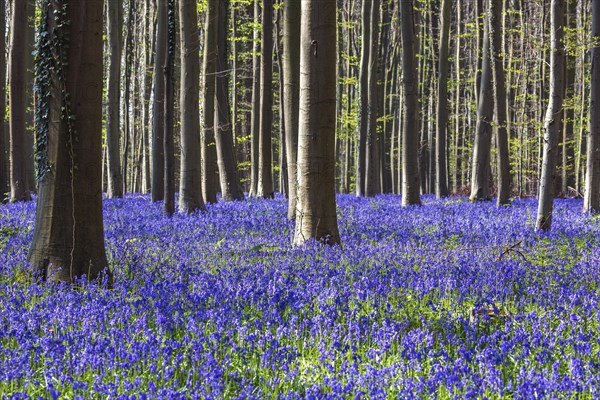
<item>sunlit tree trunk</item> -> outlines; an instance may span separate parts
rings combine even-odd
[[[484,32],[482,58],[482,69],[478,100],[477,122],[473,150],[471,186],[471,190],[470,201],[490,200],[490,190],[489,186],[490,174],[490,153],[492,130],[491,122],[493,117],[493,97],[492,74],[490,58],[490,43],[489,24],[486,17],[484,20]]]
[[[596,212],[600,211],[600,3],[597,1],[592,1],[592,42],[590,70],[591,78],[591,91],[589,105],[589,126],[590,132],[588,137],[587,150],[587,164],[585,184],[585,192],[583,212]]]
[[[40,30],[47,35],[38,42],[38,59],[42,60],[36,68],[38,79],[38,118],[36,142],[38,153],[39,190],[37,201],[35,230],[29,256],[30,265],[33,272],[53,281],[73,282],[75,278],[85,275],[91,279],[108,270],[103,231],[101,177],[103,56],[102,34],[103,30],[103,1],[61,1],[43,2]]]
[[[297,190],[297,166],[298,126],[299,104],[300,52],[300,16],[301,0],[289,0],[284,2],[283,9],[283,58],[284,111],[286,142],[286,154],[288,178],[288,218],[291,219],[295,218],[296,212]]]
[[[260,43],[260,31],[256,25],[253,29],[253,39],[252,78],[252,95],[251,118],[251,157],[250,188],[249,195],[253,197],[258,195],[259,163],[259,149],[260,127],[260,104],[261,98],[260,94],[261,82]],[[254,0],[254,21],[260,21],[260,0]]]
[[[8,139],[6,135],[5,124],[5,117],[4,113],[0,113],[0,203],[3,203],[7,198],[10,189],[8,169],[9,171],[8,154]],[[6,101],[6,70],[5,39],[5,29],[0,29],[0,105],[5,105]],[[5,0],[0,0],[0,25],[5,27],[6,19],[6,7]]]
[[[180,91],[181,135],[180,189],[179,198],[179,211],[190,213],[205,208],[202,196],[201,180],[199,106],[199,73],[200,69],[199,52],[199,40],[197,6],[195,0],[179,0],[179,7],[181,55],[181,87]]]
[[[122,0],[111,0],[107,2],[107,30],[109,54],[110,55],[108,73],[107,105],[106,128],[106,144],[108,167],[108,192],[107,194],[109,198],[119,198],[123,196],[123,185],[121,172],[120,129],[120,104],[121,82],[121,62],[123,5]]]
[[[414,8],[412,0],[401,0],[400,7],[400,12],[402,36],[402,68],[403,74],[402,78],[403,94],[402,155],[402,205],[416,205],[421,203],[420,198],[418,146],[419,146],[418,113],[418,83],[417,64],[415,52],[415,37]]]
[[[564,34],[564,0],[551,0],[551,45],[550,68],[550,87],[549,100],[544,123],[545,123],[544,145],[542,171],[540,183],[536,229],[547,230],[551,229],[553,202],[555,191],[556,165],[562,114],[563,114],[562,105],[564,94],[564,70],[565,54],[563,42]]]
[[[377,120],[379,112],[378,107],[378,84],[377,84],[379,64],[378,42],[379,38],[380,0],[370,0],[369,2],[371,7],[370,20],[371,39],[369,45],[370,45],[367,78],[368,82],[367,122],[367,134],[365,170],[365,196],[373,196],[380,193],[380,136],[377,128],[378,126]]]
[[[329,244],[340,243],[337,221],[335,191],[335,147],[336,103],[336,0],[302,0],[300,59],[300,105],[299,128],[298,169],[298,199],[294,243],[298,246],[311,239],[320,240]]]
[[[27,165],[28,161],[26,148],[27,144],[26,115],[26,97],[27,52],[28,14],[29,2],[24,0],[15,0],[12,7],[11,30],[11,43],[9,55],[9,87],[10,95],[9,100],[10,154],[10,171],[11,201],[31,201],[30,185],[27,179]]]
[[[157,0],[157,16],[156,47],[154,65],[154,79],[153,121],[152,144],[152,184],[151,193],[152,201],[160,201],[164,199],[164,103],[165,99],[164,86],[164,76],[163,69],[166,56],[167,38],[167,0]]]
[[[360,89],[359,131],[358,140],[358,147],[356,169],[356,192],[357,196],[364,196],[366,187],[366,165],[367,141],[369,125],[368,120],[369,98],[368,99],[369,77],[368,73],[369,65],[369,56],[371,48],[371,29],[370,25],[371,3],[369,0],[363,0],[361,17],[362,23],[362,35],[360,63],[360,75],[359,79]]]

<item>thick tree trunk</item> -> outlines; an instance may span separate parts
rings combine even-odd
[[[419,140],[418,121],[418,84],[417,63],[415,53],[414,9],[412,0],[401,0],[400,7],[400,12],[402,36],[402,66],[403,74],[402,78],[403,94],[402,158],[402,202],[404,206],[421,204],[420,197],[418,147]]]
[[[548,107],[546,113],[542,171],[540,183],[536,229],[547,230],[551,228],[556,171],[559,136],[562,114],[563,114],[562,105],[564,94],[564,70],[565,54],[563,42],[564,32],[564,0],[551,0],[551,38],[550,77],[550,89]]]
[[[204,69],[203,74],[204,78],[203,95],[202,101],[203,105],[202,109],[204,118],[201,150],[202,162],[202,192],[204,200],[208,203],[217,203],[218,181],[218,172],[214,130],[215,122],[215,78],[217,58],[218,6],[216,0],[208,0],[206,10],[205,33],[204,56]]]
[[[37,202],[36,221],[33,240],[28,258],[33,272],[53,281],[72,282],[78,277],[94,278],[104,271],[109,274],[104,242],[101,181],[103,54],[102,36],[103,26],[103,0],[86,2],[80,1],[50,2],[44,6],[40,30],[48,35],[38,43],[38,57],[42,60],[36,68],[38,79],[38,117],[36,146],[38,151],[39,191]],[[60,57],[52,58],[58,52]]]
[[[506,90],[502,42],[502,29],[501,25],[502,17],[502,8],[500,3],[495,0],[489,0],[490,20],[491,47],[490,51],[493,68],[496,125],[495,123],[496,134],[498,169],[498,189],[497,206],[505,205],[509,203],[510,193],[510,168],[507,123],[507,113]]]
[[[585,183],[585,193],[583,211],[596,213],[600,211],[600,3],[596,1],[592,1],[592,40],[593,46],[591,50],[590,70],[591,78],[591,91],[589,105],[589,127],[590,131],[587,144],[587,165]]]
[[[181,55],[181,88],[180,92],[181,114],[181,151],[179,208],[181,212],[191,213],[205,208],[202,193],[201,181],[199,104],[199,73],[200,69],[199,52],[199,40],[197,6],[195,0],[179,0],[179,6]]]
[[[288,219],[295,219],[297,196],[297,159],[299,104],[300,56],[300,16],[301,0],[289,0],[284,2],[283,9],[283,73],[284,95],[283,101],[284,111],[286,142],[286,153],[288,180]]]
[[[482,58],[482,69],[478,100],[477,122],[473,150],[473,156],[470,201],[486,200],[490,200],[490,153],[492,130],[491,122],[493,117],[493,97],[492,74],[490,59],[490,42],[489,25],[487,19],[484,20],[484,32]]]
[[[175,177],[174,154],[174,135],[173,131],[174,127],[174,76],[173,76],[176,41],[176,37],[175,9],[174,0],[168,0],[168,36],[167,49],[164,67],[163,69],[164,73],[165,97],[164,108],[165,123],[164,130],[164,176],[164,213],[169,216],[174,215],[175,191]]]
[[[439,45],[438,70],[438,81],[436,131],[436,144],[435,155],[436,181],[435,191],[437,199],[448,196],[447,167],[447,137],[448,113],[448,71],[449,63],[448,56],[449,38],[451,17],[450,13],[452,8],[450,0],[442,0],[442,7],[440,15],[441,25]]]
[[[260,118],[259,153],[259,163],[257,197],[270,198],[274,197],[272,165],[272,133],[273,111],[272,74],[273,62],[272,58],[273,50],[273,0],[263,0],[262,17],[261,55]]]
[[[300,59],[300,105],[299,128],[298,169],[298,197],[294,243],[299,246],[312,238],[330,244],[340,243],[340,239],[337,222],[335,193],[335,138],[336,116],[336,0],[302,0]]]
[[[163,68],[165,63],[167,42],[168,38],[167,28],[167,0],[157,0],[157,16],[156,47],[153,78],[154,82],[153,124],[152,141],[152,180],[151,197],[153,202],[160,201],[164,199],[164,110],[165,93],[164,92],[164,77]]]
[[[258,196],[259,164],[259,150],[260,128],[260,114],[261,110],[260,105],[261,98],[260,94],[261,84],[260,42],[260,32],[256,25],[253,30],[253,57],[252,61],[253,69],[252,105],[251,112],[251,167],[250,188],[249,195],[253,197]],[[254,0],[254,21],[260,21],[260,0]]]
[[[228,17],[227,2],[221,1],[219,3],[217,45],[216,81],[215,134],[215,139],[222,199],[226,201],[239,200],[244,200],[244,194],[241,187],[236,162],[234,148],[232,127],[230,113],[228,85],[227,45]]]
[[[12,7],[11,30],[11,43],[9,57],[9,88],[10,92],[9,103],[10,115],[9,119],[10,133],[10,167],[11,201],[31,201],[30,185],[27,178],[27,153],[26,109],[27,40],[28,26],[28,13],[29,1],[15,0]]]
[[[0,113],[0,203],[6,202],[10,189],[9,179],[8,146],[8,139],[6,135],[5,124],[5,117],[4,113]],[[5,107],[6,99],[6,70],[5,37],[5,29],[0,29],[0,107]],[[5,26],[6,20],[6,15],[5,0],[0,0],[0,26]]]
[[[369,67],[371,44],[371,2],[368,0],[363,0],[361,17],[362,21],[362,34],[360,66],[360,100],[359,125],[358,150],[356,168],[356,196],[364,196],[366,191],[366,169],[367,147],[369,124],[368,116],[369,108],[369,73]]]
[[[121,82],[121,62],[123,5],[122,0],[111,0],[107,2],[107,26],[108,46],[110,54],[108,77],[106,129],[106,136],[108,175],[108,192],[107,194],[109,198],[119,198],[123,196],[123,185],[121,172],[120,129],[120,104]]]

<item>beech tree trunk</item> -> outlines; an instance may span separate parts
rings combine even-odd
[[[27,165],[28,159],[26,145],[27,147],[26,104],[27,44],[28,22],[28,13],[29,2],[24,0],[15,0],[12,7],[11,30],[11,41],[9,57],[9,88],[10,92],[9,103],[10,114],[9,118],[10,136],[10,171],[11,201],[31,201],[31,195],[27,178]]]
[[[369,0],[371,9],[370,18],[371,41],[367,44],[370,45],[367,77],[368,81],[367,110],[367,134],[365,170],[365,196],[374,196],[381,192],[380,181],[380,135],[377,128],[378,108],[378,86],[377,81],[379,73],[378,49],[379,33],[380,0]]]
[[[179,5],[181,56],[181,88],[180,92],[181,134],[181,148],[179,208],[181,212],[191,213],[206,208],[202,197],[201,176],[201,159],[199,109],[199,74],[200,70],[199,51],[199,40],[197,6],[195,0],[180,0]]]
[[[415,36],[414,8],[412,0],[400,0],[400,14],[402,37],[402,77],[403,97],[402,150],[402,205],[420,205],[419,154],[418,103],[418,85],[417,62],[415,54]]]
[[[0,204],[8,200],[10,188],[8,153],[8,140],[5,128],[5,117],[4,113],[0,113]],[[6,34],[5,29],[0,29],[0,105],[6,105],[6,69],[5,36]],[[5,27],[6,21],[6,5],[5,0],[0,0],[0,25]]]
[[[174,135],[173,131],[174,125],[174,78],[173,73],[174,67],[176,31],[174,0],[168,0],[168,34],[167,49],[164,67],[163,69],[165,90],[164,115],[165,118],[164,123],[164,168],[164,213],[170,217],[174,214],[175,191],[174,140]]]
[[[73,282],[76,277],[95,278],[104,271],[110,276],[105,250],[102,213],[101,162],[102,147],[103,25],[103,0],[93,1],[52,1],[42,5],[43,12],[40,30],[46,34],[38,43],[38,58],[45,64],[36,66],[38,80],[38,118],[36,146],[38,150],[39,194],[37,199],[36,220],[33,240],[28,258],[33,272],[51,281]]]
[[[495,115],[496,121],[495,125],[497,146],[498,174],[498,190],[497,205],[498,207],[509,203],[510,195],[510,169],[508,135],[507,126],[508,120],[507,116],[508,114],[506,98],[507,96],[505,77],[502,43],[502,6],[497,0],[489,0],[489,20],[491,39],[491,47],[490,51],[493,68]]]
[[[442,6],[440,16],[441,24],[439,44],[438,71],[437,115],[436,122],[435,159],[436,179],[435,192],[438,199],[448,196],[447,166],[447,137],[448,115],[448,71],[449,63],[448,56],[449,38],[451,17],[450,13],[452,8],[450,0],[442,0]]]
[[[108,189],[107,196],[110,198],[121,198],[123,195],[123,185],[120,156],[121,158],[120,143],[120,104],[121,82],[121,58],[123,19],[123,5],[122,0],[111,0],[107,2],[107,30],[109,54],[110,58],[109,62],[108,75],[106,130],[106,137],[108,173]]]
[[[218,6],[216,0],[207,0],[205,28],[204,61],[204,68],[203,72],[204,80],[202,105],[203,117],[203,129],[201,149],[202,163],[202,192],[204,200],[208,203],[217,203],[218,181],[217,171],[218,172],[214,130],[215,122],[215,78],[217,58]]]
[[[563,112],[562,105],[564,94],[564,71],[565,53],[563,41],[564,35],[564,0],[551,0],[551,45],[550,68],[550,87],[549,100],[544,123],[545,127],[542,172],[541,174],[536,225],[536,230],[549,230],[551,226],[556,173],[557,157],[561,120]]]
[[[490,200],[490,153],[492,129],[491,123],[493,116],[493,97],[492,74],[490,58],[490,36],[488,19],[484,17],[484,30],[482,60],[482,69],[478,100],[477,122],[473,150],[473,156],[470,201],[486,200]]]
[[[297,158],[298,136],[299,101],[300,59],[300,18],[301,0],[289,0],[284,2],[283,9],[283,73],[284,95],[283,101],[284,111],[286,142],[286,153],[288,180],[288,219],[295,219],[297,196]]]
[[[223,1],[219,1],[217,45],[216,81],[215,134],[215,138],[221,193],[222,199],[226,201],[239,200],[244,200],[244,194],[242,190],[237,169],[233,139],[233,133],[230,112],[228,81],[227,48],[228,18],[227,2]]]
[[[257,196],[264,198],[274,198],[272,163],[273,156],[272,151],[273,95],[272,91],[273,45],[273,0],[263,0],[262,15],[261,57],[260,100],[260,124],[259,147],[259,162]]]
[[[371,29],[370,25],[371,3],[369,0],[363,0],[361,18],[362,21],[361,28],[362,35],[360,65],[360,75],[359,79],[360,91],[359,131],[355,183],[356,181],[356,196],[364,196],[366,192],[366,165],[367,143],[369,124],[368,116],[369,104],[368,92],[369,86],[369,77],[368,73],[370,57],[371,43]]]
[[[299,246],[312,238],[330,244],[340,243],[336,211],[335,186],[335,138],[336,116],[336,0],[302,0],[301,5],[300,85],[299,145],[298,152],[298,197],[294,243]]]
[[[153,202],[164,200],[164,111],[165,93],[163,68],[165,63],[167,42],[168,41],[167,12],[167,0],[157,0],[157,18],[156,41],[156,48],[154,64],[153,84],[154,88],[153,113],[152,152],[152,180],[151,197]]]
[[[590,52],[591,58],[590,63],[591,85],[591,91],[589,103],[589,131],[587,146],[587,164],[585,182],[585,191],[583,211],[596,213],[600,211],[600,3],[596,1],[592,1],[592,40],[593,46]]]
[[[254,25],[253,34],[253,56],[252,60],[253,70],[253,74],[251,120],[251,156],[250,189],[249,194],[252,198],[258,195],[259,165],[259,148],[260,130],[261,94],[261,74],[260,51],[260,33],[258,28]],[[254,0],[254,21],[260,21],[260,0]]]

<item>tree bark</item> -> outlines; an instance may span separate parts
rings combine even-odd
[[[202,162],[202,192],[204,200],[208,203],[217,203],[218,181],[218,172],[214,130],[215,122],[215,78],[217,58],[218,10],[217,0],[207,0],[205,28],[204,61],[204,69],[203,73],[204,79],[202,106],[203,116],[203,129],[201,150]]]
[[[164,199],[163,210],[166,215],[171,216],[174,214],[175,191],[174,140],[174,135],[173,131],[174,125],[174,78],[173,73],[174,67],[176,31],[174,0],[167,0],[168,4],[168,22],[167,26],[168,34],[167,48],[165,62],[163,70],[164,76],[165,93],[164,112],[165,121],[164,132],[164,168]]]
[[[259,151],[259,162],[257,196],[264,198],[274,198],[272,166],[272,135],[273,109],[272,74],[273,62],[272,58],[273,50],[273,0],[263,0],[262,19],[261,53],[260,120]]]
[[[181,88],[180,92],[181,114],[181,150],[179,208],[181,212],[191,213],[206,208],[202,197],[201,176],[199,105],[199,74],[200,70],[199,51],[199,40],[197,6],[195,0],[179,0],[179,6],[181,55]]]
[[[40,30],[46,34],[38,43],[38,57],[45,64],[36,66],[38,80],[38,117],[36,146],[39,163],[39,195],[37,199],[36,220],[33,240],[28,258],[33,272],[51,281],[73,282],[75,278],[85,276],[89,279],[99,276],[103,271],[111,277],[105,252],[102,212],[102,193],[101,188],[103,52],[102,34],[103,28],[103,1],[63,1],[46,2],[42,7],[43,12]]]
[[[379,64],[378,57],[380,4],[380,0],[370,0],[369,2],[371,7],[370,20],[371,39],[369,45],[370,45],[367,78],[368,82],[367,125],[368,129],[367,134],[365,170],[365,196],[374,196],[380,193],[380,135],[377,128],[378,108],[378,88],[377,81],[379,73]]]
[[[29,188],[30,184],[27,180],[27,152],[26,104],[27,44],[28,22],[28,13],[29,1],[15,0],[12,7],[11,30],[11,43],[9,55],[9,88],[10,92],[9,103],[10,115],[9,119],[10,133],[10,167],[11,201],[31,201],[31,194]]]
[[[507,113],[506,90],[502,42],[502,6],[497,0],[489,0],[490,20],[491,47],[490,52],[493,65],[493,71],[496,125],[495,123],[496,134],[498,169],[498,189],[497,206],[500,207],[509,203],[510,193],[510,172],[509,151],[507,125]]]
[[[564,0],[551,0],[551,43],[550,72],[550,89],[548,106],[546,112],[542,172],[540,182],[538,205],[538,211],[536,223],[536,230],[547,230],[551,229],[556,170],[558,145],[562,114],[563,114],[562,105],[564,94],[564,69],[565,55],[563,42],[564,34]]]
[[[492,75],[490,57],[490,41],[489,24],[486,17],[484,20],[484,32],[482,58],[482,69],[478,100],[477,122],[473,150],[473,157],[470,201],[490,200],[490,190],[489,186],[490,174],[490,152],[492,128],[491,123],[493,116],[493,98]]]
[[[227,43],[228,17],[227,2],[223,1],[219,1],[217,45],[216,81],[215,134],[215,138],[222,199],[226,201],[240,200],[244,200],[244,194],[242,190],[237,169],[230,112],[228,85],[227,61]]]
[[[5,113],[0,113],[0,204],[6,201],[9,194],[10,188],[8,153],[8,139],[6,135],[5,122]],[[0,107],[5,108],[6,104],[6,74],[5,29],[0,29]],[[6,21],[6,7],[5,0],[0,0],[0,25],[5,27]]]
[[[401,0],[400,7],[400,13],[402,36],[402,61],[403,111],[402,142],[402,202],[403,206],[421,204],[420,198],[418,146],[419,141],[418,118],[418,85],[417,63],[415,53],[415,41],[414,8],[412,0]]]
[[[600,2],[592,1],[592,40],[593,46],[590,52],[590,67],[591,81],[590,85],[591,89],[589,104],[589,131],[587,146],[587,164],[585,182],[585,191],[583,211],[596,213],[600,211]]]
[[[369,75],[368,75],[371,45],[371,16],[371,2],[367,0],[363,0],[361,17],[362,21],[362,36],[360,66],[360,75],[359,79],[360,91],[359,131],[358,144],[358,149],[355,180],[356,184],[356,196],[364,196],[366,191],[366,166],[367,142],[369,126],[368,114],[369,110],[369,100],[368,96],[369,82]]]
[[[288,219],[294,219],[296,214],[297,190],[297,158],[298,136],[299,101],[300,60],[300,16],[301,0],[289,0],[284,2],[283,9],[283,73],[284,95],[283,101],[284,111],[286,142],[286,153],[288,180]]]
[[[448,196],[448,192],[447,171],[446,167],[447,161],[447,136],[448,114],[448,54],[451,12],[451,5],[450,0],[442,0],[442,7],[440,15],[441,24],[439,45],[438,70],[438,81],[436,129],[436,142],[435,156],[436,180],[435,192],[438,199]]]
[[[168,37],[167,16],[167,0],[157,0],[157,16],[156,47],[153,78],[154,82],[153,118],[152,147],[152,180],[151,197],[153,202],[164,200],[164,127],[165,123],[164,118],[164,103],[165,99],[164,86],[164,76],[163,69],[165,62]]]
[[[251,114],[251,156],[250,189],[249,194],[252,198],[258,195],[259,165],[259,149],[260,129],[261,95],[260,97],[261,83],[260,42],[260,34],[259,29],[255,26],[253,30],[253,47],[252,51],[253,55],[252,61],[253,69],[252,105]],[[260,0],[254,0],[254,21],[260,21]]]
[[[123,5],[122,0],[111,0],[107,2],[107,26],[108,46],[110,54],[108,76],[106,130],[106,136],[108,175],[108,191],[107,196],[110,198],[121,198],[123,195],[123,185],[121,172],[120,129],[120,104],[121,82],[121,62]]]
[[[336,0],[303,0],[301,6],[300,84],[299,146],[298,151],[298,198],[294,244],[300,245],[311,239],[319,240],[329,244],[338,244],[340,240],[337,222],[335,190],[335,138],[336,116]]]

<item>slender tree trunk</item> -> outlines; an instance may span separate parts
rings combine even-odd
[[[495,124],[498,152],[498,191],[497,206],[505,205],[509,203],[510,193],[510,174],[509,151],[507,125],[507,115],[506,90],[502,42],[502,31],[501,26],[502,12],[502,8],[498,1],[494,0],[489,0],[490,18],[491,49],[490,53],[493,67],[496,124]]]
[[[180,91],[181,115],[181,151],[179,207],[181,212],[191,213],[206,208],[202,197],[201,176],[199,106],[199,73],[200,69],[199,52],[199,40],[197,6],[195,0],[179,0],[179,9],[181,53],[181,87]]]
[[[403,106],[402,151],[402,202],[404,206],[421,204],[420,198],[419,175],[418,146],[418,84],[417,63],[415,53],[414,9],[412,0],[400,0],[400,13],[402,36],[402,66]]]
[[[167,0],[157,0],[157,19],[156,42],[156,48],[154,64],[154,90],[152,148],[152,180],[151,197],[153,202],[164,200],[164,132],[165,120],[164,111],[165,93],[163,68],[165,64],[167,41],[168,41],[167,12]]]
[[[8,160],[9,156],[8,149],[8,142],[5,127],[5,113],[0,113],[0,204],[6,201],[10,191],[9,164]],[[5,29],[0,29],[0,107],[5,108],[6,102],[6,59],[5,46],[6,34]],[[0,25],[5,27],[6,21],[6,5],[5,0],[0,0]]]
[[[203,105],[204,125],[202,138],[201,153],[203,166],[202,173],[202,190],[204,200],[208,203],[217,203],[218,181],[218,171],[214,129],[215,123],[215,91],[217,55],[218,13],[219,12],[218,5],[216,0],[207,0],[205,28],[204,63],[204,70]]]
[[[222,199],[226,201],[239,200],[244,200],[244,194],[241,187],[237,169],[234,148],[232,126],[230,116],[230,111],[228,87],[227,58],[227,33],[228,25],[227,21],[228,17],[227,2],[221,1],[219,3],[217,44],[216,83],[215,132],[215,138]]]
[[[107,27],[108,44],[110,55],[108,75],[107,107],[106,128],[106,138],[108,169],[108,192],[107,194],[109,198],[119,198],[123,196],[123,187],[121,165],[120,159],[121,155],[120,146],[120,104],[121,82],[121,61],[123,4],[121,0],[111,0],[107,2],[107,15],[108,29]]]
[[[435,190],[437,199],[448,196],[448,192],[447,171],[446,167],[447,159],[447,137],[448,113],[448,68],[449,66],[448,53],[451,16],[451,4],[450,0],[442,0],[442,7],[440,15],[441,28],[440,32],[438,65],[438,81],[436,131],[436,147],[435,151],[436,185]]]
[[[154,13],[151,0],[146,0],[145,22],[145,62],[144,85],[143,140],[143,173],[142,192],[147,193],[151,190],[150,156],[149,151],[151,147],[150,139],[152,135],[152,129],[150,126],[150,100],[151,100],[154,59],[155,46],[156,42],[156,32],[155,13]]]
[[[32,244],[28,258],[33,272],[53,281],[72,282],[78,277],[95,278],[104,271],[110,276],[104,245],[101,180],[103,55],[102,33],[103,29],[103,1],[74,1],[65,3],[45,0],[42,5],[40,31],[45,33],[38,43],[38,56],[40,61],[36,67],[38,98],[36,151],[38,162],[39,194],[37,200],[36,222]]]
[[[288,219],[294,219],[296,214],[297,190],[297,158],[298,136],[299,101],[300,61],[300,16],[301,0],[289,0],[284,2],[283,7],[283,58],[284,106],[284,111],[286,142],[286,153],[288,180]]]
[[[174,182],[175,178],[174,169],[174,139],[173,135],[174,115],[174,78],[173,74],[175,51],[175,32],[176,28],[175,19],[175,9],[174,0],[168,0],[168,35],[167,50],[164,67],[165,102],[164,103],[165,120],[164,133],[164,155],[165,159],[164,188],[164,211],[166,215],[170,216],[174,214],[175,187]]]
[[[34,73],[35,51],[36,29],[36,20],[35,16],[36,10],[36,0],[25,0],[28,2],[27,29],[26,60],[25,87],[26,104],[25,113],[26,128],[25,143],[25,154],[26,176],[28,186],[27,188],[30,193],[36,193],[36,182],[35,173],[34,150],[35,121],[34,110],[35,105],[34,96]]]
[[[272,88],[273,20],[273,0],[263,0],[261,51],[261,93],[260,106],[261,106],[260,119],[259,156],[259,164],[257,196],[265,198],[274,198],[272,166],[272,147],[273,97]]]
[[[551,229],[554,191],[554,182],[556,175],[557,156],[560,127],[563,112],[562,105],[564,94],[564,69],[565,55],[563,42],[564,34],[564,0],[551,0],[551,38],[550,77],[550,90],[548,106],[545,119],[544,152],[539,192],[538,211],[536,223],[536,229],[547,230]]]
[[[255,26],[253,30],[253,80],[252,99],[251,122],[252,137],[251,146],[251,171],[250,190],[249,195],[253,197],[258,195],[259,165],[259,144],[260,134],[261,90],[261,77],[260,46],[260,34],[259,29]],[[260,0],[254,0],[254,21],[260,21]]]
[[[371,45],[371,1],[367,0],[362,0],[362,36],[360,70],[360,98],[359,127],[358,148],[356,176],[356,192],[357,196],[365,196],[366,190],[366,171],[367,145],[369,125],[369,121],[368,117],[369,113],[369,68]]]
[[[592,1],[592,40],[593,46],[590,51],[591,61],[590,65],[591,84],[590,82],[591,91],[589,103],[589,126],[590,132],[588,136],[587,149],[587,163],[585,183],[585,193],[583,211],[596,213],[600,211],[600,3],[596,1]]]
[[[378,89],[377,80],[379,73],[378,51],[380,4],[380,0],[370,0],[369,2],[371,7],[370,18],[371,37],[370,44],[367,78],[368,82],[367,124],[367,145],[365,167],[365,196],[374,196],[380,193],[380,136],[377,129],[378,107]]]
[[[298,198],[294,244],[300,245],[310,239],[315,239],[330,244],[338,244],[340,240],[337,222],[335,190],[335,169],[336,83],[336,0],[304,0],[302,2],[300,58],[300,105],[299,128],[298,169]]]
[[[27,22],[29,1],[15,0],[12,7],[11,30],[11,43],[9,57],[9,88],[10,92],[9,103],[10,115],[9,119],[10,131],[10,165],[11,201],[31,201],[31,195],[27,178],[27,153],[26,146],[27,142],[26,117],[26,85],[27,63]]]
[[[127,30],[127,35],[125,51],[124,93],[123,98],[124,122],[123,136],[122,173],[123,193],[127,193],[129,190],[130,179],[128,179],[129,168],[130,148],[132,144],[132,128],[131,124],[132,116],[130,112],[131,85],[131,81],[133,70],[133,44],[134,28],[135,2],[131,1],[129,3]]]
[[[489,187],[490,175],[490,153],[492,130],[491,122],[493,115],[493,98],[492,75],[490,57],[490,43],[489,24],[486,17],[484,24],[484,34],[483,43],[481,80],[478,99],[479,101],[477,115],[477,125],[473,150],[473,157],[470,201],[490,200],[490,191]]]

